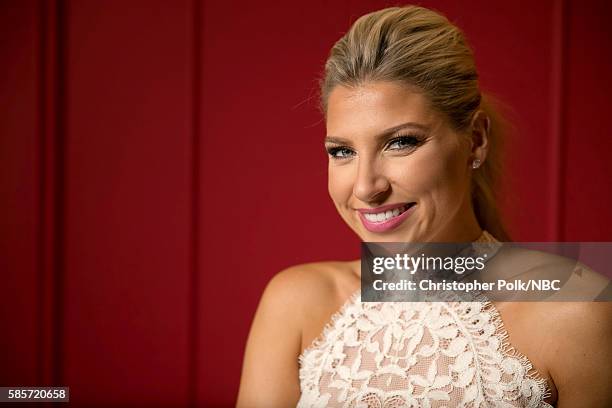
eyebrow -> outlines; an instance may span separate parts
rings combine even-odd
[[[415,122],[406,122],[399,125],[386,129],[377,135],[375,139],[384,139],[390,135],[395,133],[400,130],[407,128],[413,128],[418,129],[425,132],[429,131],[430,127],[425,125],[420,124]],[[346,144],[350,144],[351,142],[349,139],[327,135],[324,141],[325,143]]]

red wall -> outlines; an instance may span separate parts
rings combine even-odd
[[[195,1],[38,1],[6,0],[0,3],[0,220],[0,324],[0,385],[68,385],[73,404],[232,406],[236,394],[245,339],[261,290],[273,274],[291,264],[326,259],[349,259],[358,255],[358,240],[339,219],[326,193],[326,159],[322,145],[324,127],[316,105],[317,79],[330,46],[357,16],[392,2],[360,1],[261,2]],[[475,51],[484,87],[508,105],[516,130],[509,141],[504,206],[515,240],[612,241],[612,194],[608,188],[612,162],[606,157],[612,146],[607,126],[608,98],[612,91],[611,10],[605,1],[467,2],[423,1],[463,27]]]

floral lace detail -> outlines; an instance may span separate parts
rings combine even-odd
[[[297,408],[326,407],[371,408],[427,407],[552,407],[543,400],[550,395],[546,381],[538,375],[527,358],[516,351],[507,341],[507,335],[500,316],[493,303],[480,299],[474,302],[361,302],[357,290],[334,316],[321,335],[299,358],[300,367],[299,374],[302,394]]]

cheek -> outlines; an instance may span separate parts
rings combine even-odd
[[[469,176],[466,169],[462,152],[458,147],[447,148],[431,145],[412,156],[407,157],[407,162],[403,165],[401,170],[397,168],[396,173],[401,174],[399,184],[405,187],[408,194],[413,195],[415,199],[438,206],[450,206],[459,205],[463,194],[469,191]]]
[[[337,207],[347,203],[351,196],[352,192],[352,182],[351,177],[350,164],[340,167],[330,164],[328,170],[328,191],[331,198]]]

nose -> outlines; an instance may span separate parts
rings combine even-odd
[[[385,175],[380,163],[375,160],[359,158],[357,174],[353,189],[354,196],[364,203],[373,204],[384,202],[391,190],[389,181]]]

